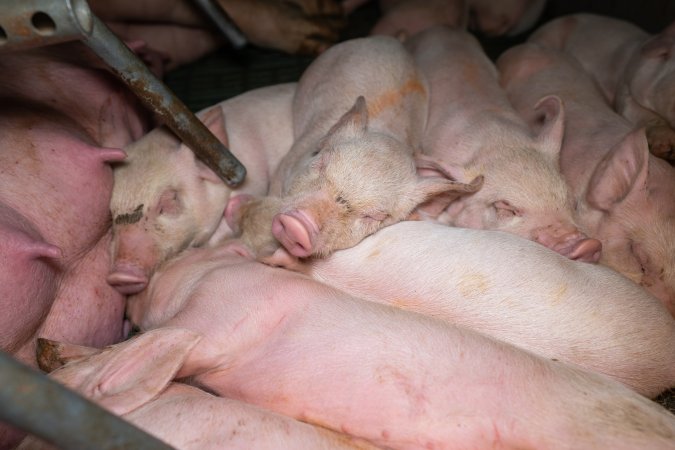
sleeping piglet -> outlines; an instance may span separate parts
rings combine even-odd
[[[455,179],[466,182],[481,173],[485,178],[480,192],[455,199],[443,212],[422,210],[430,219],[455,226],[507,231],[537,242],[572,259],[593,262],[600,257],[601,245],[598,240],[587,237],[576,223],[573,198],[560,172],[558,162],[564,127],[564,112],[560,100],[553,96],[543,99],[540,106],[550,105],[556,112],[549,124],[535,136],[509,102],[499,83],[498,72],[475,38],[467,32],[443,27],[435,27],[415,36],[405,43],[421,70],[428,78],[431,91],[428,125],[425,130],[422,149],[426,159],[420,169],[428,174],[448,173]]]
[[[510,49],[501,56],[497,63],[501,73],[501,81],[514,105],[534,128],[545,126],[551,119],[551,111],[532,108],[542,97],[554,94],[562,98],[567,106],[567,125],[560,160],[560,167],[574,195],[580,223],[602,242],[603,253],[599,262],[612,268],[641,285],[662,301],[675,316],[675,196],[675,169],[667,161],[650,154],[645,128],[638,128],[611,109],[591,78],[574,58],[560,51],[531,43],[526,43]]]
[[[161,127],[152,131],[141,139],[126,147],[127,160],[115,167],[113,192],[110,207],[113,217],[112,267],[107,281],[125,295],[142,291],[157,266],[184,248],[205,245],[221,238],[231,232],[222,218],[232,191],[207,167],[196,159],[190,148],[180,142],[168,129]],[[251,195],[262,195],[268,191],[268,174],[274,170],[282,155],[290,148],[292,136],[290,110],[296,83],[287,83],[252,90],[202,111],[198,115],[216,137],[231,147],[232,151],[247,169],[247,179],[233,192]]]
[[[417,175],[414,154],[418,148],[425,123],[428,94],[425,81],[417,70],[411,57],[398,40],[387,36],[374,36],[344,42],[329,49],[311,64],[300,79],[293,106],[294,144],[274,174],[268,198],[254,200],[254,207],[246,206],[248,199],[241,199],[228,207],[227,217],[231,226],[241,229],[241,238],[259,258],[266,258],[274,254],[298,258],[324,256],[337,249],[353,246],[366,236],[383,227],[404,219],[420,204],[432,201],[446,202],[460,193],[472,193],[480,188],[481,177],[474,177],[466,183],[460,183],[443,176],[423,178]]]

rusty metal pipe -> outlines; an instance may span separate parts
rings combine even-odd
[[[183,102],[179,100],[167,86],[153,75],[144,63],[95,16],[93,16],[93,32],[83,38],[84,43],[109,65],[115,74],[126,83],[129,87],[146,106],[157,113],[165,124],[187,145],[193,150],[196,156],[217,174],[227,185],[236,186],[242,182],[246,173],[245,168],[230,152],[188,108]]]
[[[114,415],[43,374],[19,362],[0,350],[0,420],[34,435],[64,450],[82,450],[95,448],[99,450],[120,450],[124,449],[147,450],[172,450],[173,448],[122,419]]]
[[[180,139],[193,150],[197,158],[207,165],[228,185],[233,187],[243,182],[246,172],[244,167],[230,152],[165,84],[155,77],[143,62],[100,21],[91,11],[86,0],[1,0],[0,5],[0,50],[17,50],[53,44],[80,39],[111,68],[112,72],[121,79],[148,108],[157,114]]]
[[[231,43],[232,47],[238,50],[242,48],[247,44],[247,40],[245,36],[231,19],[227,13],[219,3],[215,0],[193,0],[196,4],[213,22],[216,26],[227,39]]]

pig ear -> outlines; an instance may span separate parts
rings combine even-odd
[[[176,374],[201,337],[195,333],[188,330],[175,328],[162,328],[146,332],[131,339],[106,349],[92,359],[78,361],[73,364],[86,364],[91,360],[95,366],[94,370],[87,364],[86,381],[75,387],[89,398],[116,414],[120,415],[133,410],[153,399],[163,391]],[[68,364],[62,370],[69,369]]]
[[[225,146],[229,146],[229,141],[223,109],[219,104],[206,110],[202,111],[198,114],[200,119],[206,126]],[[198,160],[197,161],[197,165],[199,170],[199,174],[202,179],[216,183],[222,183],[222,180],[209,168],[205,164]]]
[[[649,150],[644,127],[630,133],[609,152],[599,164],[592,175],[588,187],[586,198],[589,204],[603,211],[607,211],[628,196],[634,190],[644,190],[648,172]]]
[[[208,109],[202,111],[198,113],[198,117],[204,124],[225,146],[229,146],[229,140],[227,132],[225,118],[223,110],[219,104]]]
[[[640,51],[642,56],[648,58],[661,58],[665,60],[670,57],[671,48],[675,42],[675,22],[673,22],[665,29],[660,33],[652,37],[644,43]]]
[[[360,136],[366,131],[368,124],[368,112],[366,102],[364,96],[359,96],[350,110],[346,112],[328,132],[327,137],[338,134],[342,137],[356,137]]]
[[[536,140],[541,144],[540,147],[545,153],[553,157],[557,160],[559,156],[564,135],[564,123],[565,121],[563,103],[559,96],[549,95],[540,99],[534,107],[535,111],[540,114],[543,125]]]
[[[414,200],[419,210],[427,217],[436,217],[440,214],[457,198],[478,191],[483,184],[483,176],[477,176],[469,183],[464,183],[456,180],[456,175],[460,172],[458,168],[440,162],[426,155],[417,155],[415,159],[419,175],[423,176],[415,187]]]

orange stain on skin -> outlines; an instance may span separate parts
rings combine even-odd
[[[368,113],[371,118],[377,117],[380,114],[385,110],[397,104],[407,95],[417,93],[422,95],[426,95],[426,89],[417,77],[407,81],[400,89],[387,91],[378,97],[368,103]]]

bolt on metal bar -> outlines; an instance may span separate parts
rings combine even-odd
[[[0,352],[0,420],[34,435],[64,450],[83,450],[95,448],[101,450],[173,450],[171,446],[159,440],[119,417],[114,415],[43,374],[19,362],[4,352]]]
[[[221,32],[228,40],[231,44],[233,48],[238,50],[242,48],[247,44],[247,40],[245,36],[231,19],[227,13],[217,1],[213,0],[193,0],[196,4],[214,23]]]
[[[16,50],[53,44],[80,39],[111,68],[112,72],[128,86],[147,108],[155,112],[172,131],[195,153],[196,157],[208,166],[228,185],[234,187],[244,180],[247,171],[244,167],[222,142],[217,139],[210,131],[165,84],[154,76],[144,63],[93,14],[85,0],[3,0],[0,4],[0,50]]]

